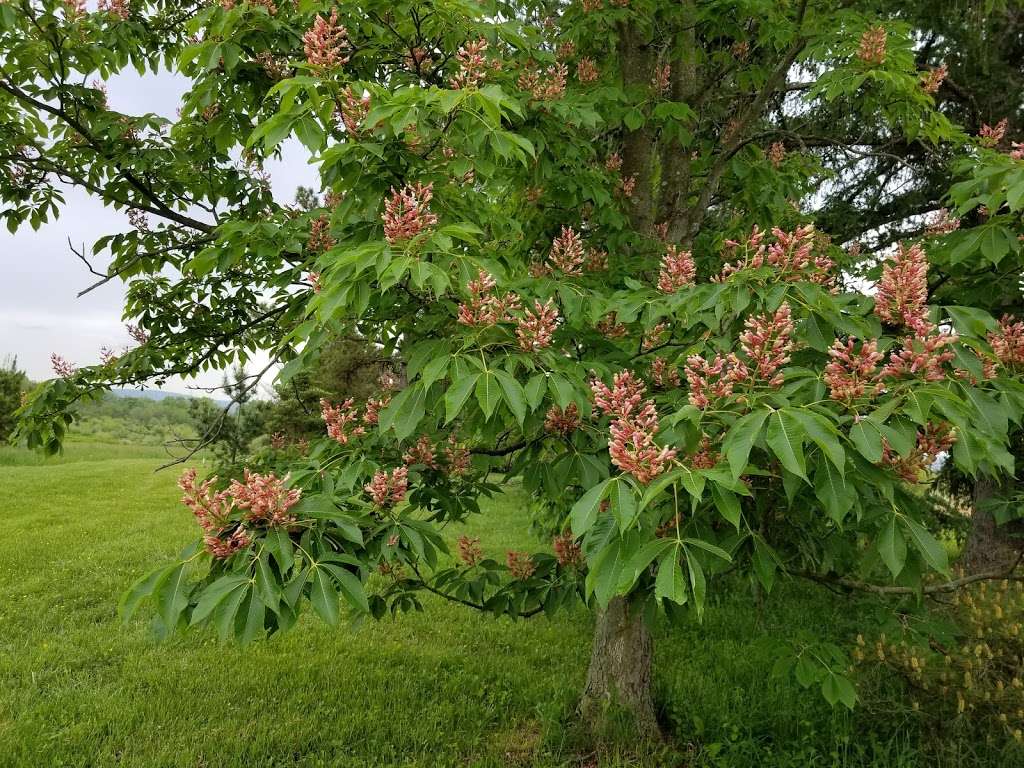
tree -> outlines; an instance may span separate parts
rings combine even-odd
[[[0,369],[0,441],[6,441],[14,431],[17,421],[15,413],[21,406],[22,393],[26,390],[28,382],[23,371],[18,370],[16,357],[5,360]]]
[[[598,615],[582,713],[597,728],[615,704],[647,735],[658,732],[651,690],[651,623],[661,611],[673,622],[701,618],[711,574],[740,569],[769,592],[779,578],[800,577],[899,595],[956,588],[928,577],[949,567],[914,484],[926,464],[954,444],[953,459],[970,474],[984,463],[1005,465],[1006,422],[1020,422],[1024,395],[1011,358],[1019,333],[992,345],[985,311],[928,306],[928,257],[920,241],[906,242],[880,269],[877,294],[850,275],[859,260],[812,226],[811,201],[829,192],[799,130],[780,143],[779,116],[789,110],[841,109],[845,120],[825,129],[833,146],[858,146],[845,127],[856,120],[967,160],[985,150],[938,111],[917,70],[910,26],[825,2],[614,2],[493,4],[368,2],[335,8],[232,2],[202,6],[111,3],[98,13],[48,3],[1,4],[6,176],[0,182],[10,227],[57,214],[62,180],[134,213],[135,229],[97,242],[111,253],[108,275],[130,281],[126,311],[150,333],[147,342],[107,366],[70,372],[33,394],[19,428],[30,445],[58,449],[69,404],[93,388],[193,372],[268,349],[285,383],[309,371],[324,344],[353,333],[405,364],[404,376],[363,403],[324,403],[325,435],[295,464],[237,478],[220,494],[187,471],[180,481],[203,535],[182,557],[142,578],[125,596],[125,614],[151,596],[163,630],[207,623],[244,641],[291,627],[306,606],[330,624],[339,622],[341,600],[356,614],[384,615],[417,608],[426,593],[512,619],[536,616],[582,600]],[[523,483],[562,524],[549,552],[509,552],[504,563],[482,557],[478,541],[461,540],[455,561],[445,558],[440,526],[479,511],[478,496],[497,491],[491,469]],[[87,76],[172,61],[192,82],[177,122],[114,113]],[[310,211],[276,206],[260,166],[292,135],[319,165],[325,195]],[[819,669],[800,671],[834,703],[854,704],[841,662],[824,659]],[[386,586],[368,591],[367,577],[379,570]]]
[[[255,393],[249,377],[242,366],[237,366],[232,372],[231,377],[225,374],[219,390],[231,398],[226,406],[206,398],[194,399],[189,402],[189,416],[199,437],[193,442],[212,451],[217,465],[216,472],[220,475],[229,477],[241,473],[253,440],[264,433],[267,411],[267,402],[253,400]]]

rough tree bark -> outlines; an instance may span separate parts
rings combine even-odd
[[[972,523],[961,561],[966,573],[976,573],[1010,565],[1024,542],[1011,536],[1019,526],[1012,524],[998,525],[991,511],[984,508],[985,503],[996,495],[1005,492],[1006,488],[996,480],[988,477],[979,477],[974,485],[973,500]]]
[[[635,730],[641,737],[652,739],[661,738],[655,712],[651,684],[653,640],[640,612],[623,597],[615,597],[597,617],[591,659],[585,687],[580,703],[580,712],[587,727],[596,735],[607,732],[609,728],[619,725]]]

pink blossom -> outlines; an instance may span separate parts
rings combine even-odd
[[[327,427],[328,436],[342,445],[346,445],[354,438],[365,434],[365,429],[358,425],[359,418],[357,411],[353,406],[354,398],[346,399],[339,407],[333,405],[325,398],[320,401],[322,417]]]
[[[517,319],[516,335],[521,349],[528,352],[542,349],[551,345],[553,333],[557,328],[560,320],[558,311],[551,298],[543,305],[536,299],[533,310],[527,308],[521,318]]]
[[[347,63],[349,59],[348,52],[351,48],[346,27],[338,23],[338,15],[336,7],[327,20],[318,13],[313,24],[303,35],[304,51],[308,62],[311,67],[323,69],[333,68]]]
[[[825,367],[824,378],[830,392],[830,398],[839,401],[849,402],[862,396],[866,393],[870,395],[878,394],[882,388],[881,384],[873,383],[874,374],[884,355],[877,350],[877,340],[866,340],[859,350],[855,352],[855,340],[851,338],[845,344],[837,338],[828,353],[832,359]]]
[[[783,303],[773,315],[766,314],[747,318],[744,331],[739,338],[742,350],[755,365],[757,376],[771,387],[779,387],[783,382],[783,377],[779,369],[789,361],[793,345],[791,337],[794,330],[789,303]]]
[[[554,537],[552,541],[552,546],[558,564],[564,567],[578,567],[583,561],[583,556],[581,547],[571,532],[565,532]]]
[[[104,365],[109,365],[114,363],[120,358],[110,347],[102,346],[100,352],[101,363]]]
[[[648,483],[663,472],[676,455],[676,450],[668,448],[659,448],[653,439],[659,428],[659,421],[653,400],[643,398],[646,388],[630,370],[614,374],[612,388],[597,380],[593,381],[591,386],[595,399],[595,404],[607,414],[614,416],[609,428],[610,435],[609,452],[612,463],[622,471],[633,474],[640,483]]]
[[[989,148],[994,148],[1003,140],[1008,126],[1008,119],[1004,117],[993,127],[987,124],[983,124],[979,132],[979,138],[982,145]]]
[[[947,377],[942,365],[953,359],[955,355],[951,349],[943,349],[957,342],[957,335],[950,333],[935,333],[935,325],[922,319],[914,328],[914,335],[904,338],[901,349],[890,353],[889,361],[879,373],[879,378],[899,378],[920,377],[927,381],[939,381]]]
[[[1011,142],[1011,150],[1009,153],[1010,158],[1014,160],[1024,160],[1024,142]]]
[[[690,390],[688,400],[691,404],[702,410],[708,407],[713,400],[732,396],[736,383],[741,383],[749,380],[750,374],[746,364],[731,352],[725,357],[718,353],[710,363],[702,355],[693,355],[687,358],[684,374]]]
[[[85,0],[64,0],[65,12],[68,19],[73,21],[86,15],[87,11]]]
[[[342,93],[342,100],[337,108],[346,130],[350,135],[355,136],[361,133],[363,123],[370,110],[370,93],[364,93],[361,97],[357,98],[351,87],[347,85]]]
[[[311,220],[310,234],[307,244],[307,248],[311,251],[318,253],[326,251],[333,247],[337,243],[330,233],[330,221],[327,215],[323,215]]]
[[[645,352],[649,351],[660,344],[665,333],[668,328],[668,322],[660,322],[646,331],[641,343],[641,349]]]
[[[564,410],[556,405],[552,405],[547,412],[545,417],[544,428],[549,434],[567,437],[578,429],[580,425],[580,419],[578,407],[575,403],[569,403]]]
[[[883,26],[875,26],[864,32],[861,38],[857,55],[860,60],[870,65],[878,66],[884,62],[886,55],[887,32]]]
[[[785,146],[782,142],[777,141],[772,143],[769,148],[767,155],[769,160],[774,168],[779,168],[784,160],[786,155]]]
[[[456,477],[464,475],[469,471],[471,464],[471,458],[469,450],[464,446],[459,444],[455,434],[450,434],[445,449],[445,459],[447,463],[447,474],[451,477]]]
[[[98,0],[97,10],[101,13],[109,13],[116,16],[122,20],[127,20],[130,15],[130,8],[128,0]]]
[[[244,473],[244,481],[233,480],[228,491],[237,507],[247,511],[243,519],[252,524],[264,524],[272,527],[289,525],[295,522],[295,517],[288,512],[301,498],[301,489],[289,489],[285,487],[289,477],[278,479],[274,473],[264,475],[253,473],[246,469]]]
[[[520,580],[525,580],[531,577],[536,569],[531,557],[527,552],[509,551],[506,556],[506,562],[509,570],[514,578]]]
[[[920,481],[922,473],[932,464],[941,453],[948,450],[956,442],[956,436],[949,424],[934,424],[930,422],[926,424],[924,432],[918,431],[916,443],[909,456],[903,457],[893,450],[887,439],[882,439],[882,456],[880,464],[891,469],[905,481],[909,483],[916,483]]]
[[[425,435],[421,435],[418,439],[414,446],[403,454],[403,461],[407,467],[410,467],[419,464],[431,469],[437,469],[438,465],[436,461],[434,447],[429,437]]]
[[[608,269],[608,255],[606,251],[598,249],[587,249],[584,267],[585,271],[592,272],[603,271]]]
[[[149,340],[150,336],[148,332],[139,325],[130,324],[126,324],[126,329],[129,335],[137,344],[142,345],[146,344]]]
[[[919,243],[907,248],[901,243],[897,253],[885,263],[875,299],[875,314],[884,322],[892,326],[905,325],[915,329],[925,321],[927,313],[927,279],[928,265],[925,252]]]
[[[437,223],[437,216],[430,212],[429,204],[432,198],[432,183],[425,185],[417,183],[415,185],[407,184],[398,192],[392,187],[390,200],[385,201],[385,211],[383,216],[385,240],[392,245],[400,241],[413,239]]]
[[[626,199],[632,198],[635,189],[636,181],[636,175],[632,175],[620,179],[618,189]]]
[[[680,251],[676,245],[668,244],[666,254],[662,257],[658,283],[659,290],[667,294],[676,292],[681,288],[694,283],[696,272],[695,262],[690,251],[686,250]]]
[[[364,488],[371,498],[374,505],[382,509],[386,509],[403,502],[408,488],[408,469],[404,467],[396,467],[390,474],[384,470],[377,470],[372,479]]]
[[[582,57],[577,64],[577,79],[580,83],[585,84],[596,81],[600,75],[599,70],[594,60],[588,57]]]
[[[477,88],[484,80],[487,70],[487,64],[483,54],[487,50],[488,44],[484,37],[474,41],[469,41],[459,48],[455,57],[456,61],[459,65],[459,72],[450,79],[450,87],[455,90]]]
[[[534,100],[543,101],[558,100],[564,96],[568,74],[567,66],[563,63],[559,62],[549,66],[543,74],[539,69],[525,70],[518,79],[518,85],[521,90],[529,91]]]
[[[483,553],[480,544],[480,540],[477,536],[472,538],[462,534],[457,541],[457,550],[459,558],[467,567],[475,567],[483,558]]]
[[[934,94],[938,91],[948,74],[948,68],[944,62],[937,67],[931,69],[922,76],[922,88],[925,93]]]
[[[77,371],[77,367],[58,354],[52,352],[51,357],[51,365],[54,372],[59,378],[68,378],[74,375]]]
[[[680,376],[677,369],[674,365],[670,367],[666,359],[659,356],[653,359],[651,369],[651,377],[655,387],[662,389],[680,386],[681,382]]]
[[[656,94],[663,95],[668,91],[671,80],[671,65],[668,63],[662,63],[655,66],[654,72],[651,85]]]
[[[619,171],[622,166],[622,158],[618,152],[612,152],[607,158],[605,162],[605,169],[610,172],[614,173]]]
[[[585,251],[580,237],[572,227],[563,226],[560,235],[553,240],[548,259],[551,266],[567,275],[582,275],[582,268],[585,261]]]
[[[514,292],[499,297],[495,292],[496,282],[492,276],[481,269],[476,279],[470,281],[467,287],[470,294],[470,301],[459,305],[458,322],[465,325],[479,327],[491,326],[501,322],[511,322],[510,312],[520,308],[520,299]]]
[[[697,450],[687,456],[687,463],[692,467],[696,469],[713,469],[718,463],[721,457],[719,453],[712,449],[710,438],[705,434],[701,440]]]
[[[1006,314],[1000,319],[998,331],[988,333],[987,338],[993,352],[1000,364],[1008,368],[1019,368],[1024,367],[1024,321],[1020,321],[1011,315]]]
[[[307,274],[307,278],[314,293],[320,293],[322,289],[321,278],[321,273],[316,271],[311,271]]]
[[[927,225],[926,232],[927,236],[938,236],[948,234],[959,229],[961,222],[959,218],[953,217],[945,207],[937,211]]]
[[[378,425],[380,412],[389,405],[391,398],[389,394],[385,396],[378,398],[371,397],[367,399],[365,406],[365,412],[363,418],[363,423],[370,426]]]

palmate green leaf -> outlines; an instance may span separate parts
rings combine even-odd
[[[624,531],[631,526],[636,518],[638,510],[636,495],[632,484],[621,475],[613,480],[613,487],[610,492],[611,506],[611,511],[619,526],[620,531]]]
[[[593,525],[597,519],[600,504],[605,495],[612,480],[609,479],[590,489],[576,502],[570,513],[570,521],[573,534],[577,537],[584,535]]]
[[[701,539],[691,538],[682,539],[684,544],[702,549],[719,558],[727,562],[732,562],[732,556],[726,551],[719,547]]]
[[[230,591],[215,609],[213,623],[222,642],[236,635],[236,623],[240,608],[251,590],[251,582],[247,582],[243,587]]]
[[[790,472],[807,481],[805,457],[803,451],[803,442],[806,435],[804,428],[800,421],[789,411],[775,411],[768,418],[766,437],[767,444],[781,464]]]
[[[826,511],[836,524],[841,526],[849,512],[853,507],[856,501],[857,492],[851,483],[841,475],[830,461],[820,461],[817,465],[814,477],[814,487],[816,496],[822,503]]]
[[[355,610],[364,613],[369,613],[369,606],[367,597],[362,583],[358,577],[350,571],[332,563],[321,563],[319,567],[326,568],[333,577],[345,598]]]
[[[312,567],[310,580],[311,582],[310,601],[316,613],[330,626],[334,626],[338,624],[340,614],[338,594],[335,589],[334,581],[326,568],[318,564]]]
[[[706,581],[702,566],[699,561],[689,549],[684,548],[688,569],[691,588],[694,598],[694,602],[697,612],[698,618],[702,618],[707,589]]]
[[[846,457],[845,452],[838,438],[838,431],[834,425],[822,415],[808,410],[794,409],[786,409],[785,414],[791,414],[804,428],[807,435],[820,449],[841,475],[845,474]]]
[[[525,392],[519,382],[504,370],[494,370],[494,374],[497,378],[503,392],[505,401],[509,407],[520,426],[524,423],[527,408]]]
[[[266,613],[266,606],[256,591],[250,591],[246,599],[240,608],[239,619],[236,619],[236,633],[241,644],[245,645],[253,641],[263,632]]]
[[[739,499],[732,491],[727,489],[716,483],[712,483],[711,487],[713,499],[716,507],[720,514],[739,531],[742,512]]]
[[[163,566],[152,571],[140,578],[127,590],[123,593],[119,601],[118,609],[123,621],[128,621],[134,613],[141,601],[152,594],[156,588],[175,566]]]
[[[155,596],[159,615],[166,628],[170,630],[176,626],[178,619],[187,606],[193,585],[188,582],[188,563],[181,563],[175,567],[169,570],[161,580],[156,588]]]
[[[894,579],[902,572],[906,561],[907,549],[902,530],[896,526],[897,517],[893,515],[881,531],[878,538],[877,549],[883,561],[889,569]]]
[[[459,415],[478,381],[480,373],[471,373],[458,378],[451,385],[444,396],[446,417],[445,424],[449,423]]]
[[[850,710],[854,709],[857,699],[855,688],[849,679],[830,670],[822,682],[821,687],[822,693],[827,702],[834,707],[840,702]]]
[[[906,516],[899,517],[906,527],[916,547],[930,567],[943,574],[948,574],[949,570],[948,556],[945,549],[937,539],[920,523]]]
[[[723,452],[727,459],[734,478],[738,478],[745,470],[751,449],[760,435],[765,422],[770,412],[766,410],[756,410],[740,418],[729,430],[723,442]]]
[[[874,464],[879,462],[882,457],[882,436],[877,424],[869,419],[862,419],[851,427],[849,435],[851,441],[858,451],[870,462]]]
[[[686,581],[679,562],[676,549],[674,547],[671,552],[664,556],[659,562],[657,575],[655,581],[655,598],[661,600],[669,600],[683,606],[687,600]]]
[[[497,377],[494,372],[487,370],[477,379],[475,391],[477,400],[486,418],[490,419],[502,398],[501,388]]]
[[[247,589],[250,583],[249,577],[241,574],[232,574],[220,578],[210,584],[200,593],[198,602],[192,612],[189,625],[196,625],[206,620],[223,601],[234,591]]]

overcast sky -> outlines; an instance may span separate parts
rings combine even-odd
[[[49,356],[55,352],[78,366],[99,363],[101,346],[117,350],[131,342],[121,319],[125,286],[115,280],[78,299],[75,294],[97,280],[68,248],[68,237],[78,249],[84,242],[88,253],[98,237],[131,228],[124,213],[103,206],[97,199],[70,189],[59,219],[34,232],[27,224],[14,236],[0,228],[0,257],[5,262],[0,283],[0,362],[8,355],[17,356],[18,364],[34,381],[53,377]],[[130,70],[107,83],[110,108],[120,112],[137,115],[150,112],[174,119],[188,81],[173,74],[139,76]],[[285,146],[282,161],[267,163],[276,200],[290,203],[299,184],[319,188],[317,169],[307,164],[307,154],[294,143]],[[194,380],[170,380],[164,390],[187,393],[189,385],[214,386],[220,383],[220,373],[209,372]],[[106,269],[107,261],[101,253],[92,264],[99,271]]]

